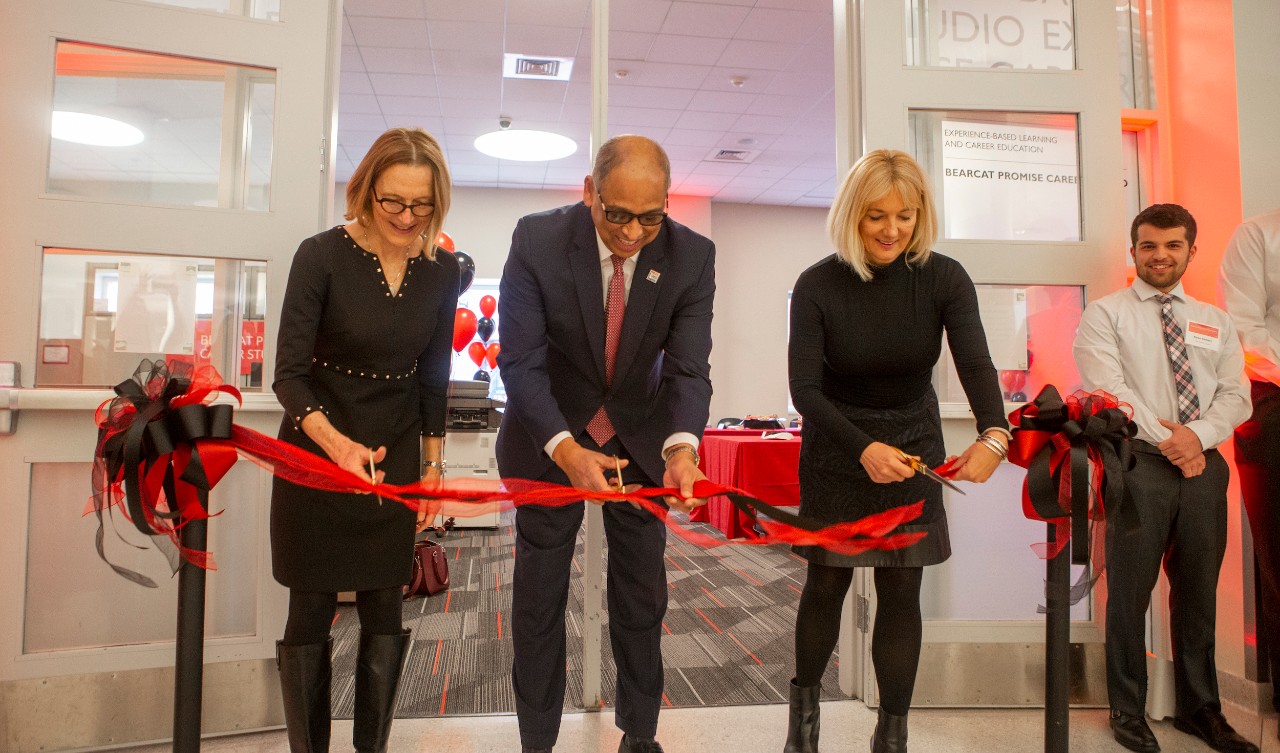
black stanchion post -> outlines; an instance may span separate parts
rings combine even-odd
[[[1069,701],[1070,671],[1069,667],[1070,587],[1070,547],[1064,545],[1059,553],[1046,561],[1046,631],[1045,654],[1045,753],[1069,753]],[[1057,526],[1049,521],[1047,541],[1052,545],[1056,540]]]
[[[200,749],[205,592],[205,569],[184,560],[179,573],[179,585],[175,673],[173,753],[197,753]],[[207,550],[208,520],[189,520],[181,529],[182,546],[201,554]]]

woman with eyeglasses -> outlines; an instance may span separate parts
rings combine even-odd
[[[453,328],[461,268],[454,258],[434,247],[450,203],[450,177],[437,140],[421,129],[397,128],[380,135],[361,161],[347,185],[346,223],[304,240],[294,256],[281,313],[273,389],[285,411],[279,437],[374,483],[438,483],[440,476]],[[402,587],[410,580],[415,532],[427,524],[427,509],[415,511],[373,495],[321,492],[274,478],[270,534],[274,576],[290,593],[285,635],[277,645],[277,658],[291,751],[327,751],[330,734],[330,632],[339,592],[355,592],[361,629],[356,670],[353,743],[361,753],[386,751],[401,666],[410,638],[401,623]]]

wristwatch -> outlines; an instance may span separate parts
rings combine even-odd
[[[679,443],[670,446],[664,450],[661,455],[664,462],[668,462],[673,455],[678,452],[686,452],[692,456],[694,465],[700,465],[700,457],[696,449],[693,445],[686,443]]]

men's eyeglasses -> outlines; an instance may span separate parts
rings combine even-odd
[[[406,208],[410,210],[413,216],[421,218],[429,217],[434,213],[435,207],[434,203],[427,202],[412,204],[407,204],[398,200],[377,197],[376,188],[373,192],[374,199],[382,208],[387,213],[393,215],[400,215]]]
[[[597,189],[597,197],[606,220],[613,224],[624,225],[630,224],[633,220],[638,221],[640,225],[650,227],[659,225],[668,216],[666,211],[638,214],[616,209],[610,209],[605,203]]]

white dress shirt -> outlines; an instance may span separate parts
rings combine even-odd
[[[1138,428],[1137,438],[1157,445],[1172,435],[1170,430],[1158,423],[1157,418],[1178,422],[1177,395],[1173,373],[1165,348],[1158,290],[1141,279],[1135,279],[1132,286],[1104,297],[1085,307],[1072,350],[1086,390],[1102,389],[1132,407],[1132,417]],[[1193,381],[1197,391],[1201,417],[1185,424],[1199,437],[1203,450],[1212,449],[1231,436],[1235,428],[1250,417],[1252,410],[1248,381],[1245,376],[1243,352],[1229,316],[1219,308],[1190,298],[1180,283],[1170,291],[1174,317],[1183,330]]]
[[[1246,370],[1251,378],[1280,384],[1280,209],[1245,221],[1235,231],[1227,247],[1220,270],[1219,281],[1222,300],[1235,325],[1246,354]]]
[[[602,283],[602,305],[607,308],[608,291],[613,275],[612,253],[597,232],[597,246],[600,260]],[[625,260],[623,265],[624,283],[624,303],[629,300],[630,289],[639,257],[644,251],[640,251]],[[687,432],[675,432],[665,440],[662,448],[664,455],[667,449],[677,444],[688,444],[696,448],[699,443],[697,436]],[[544,451],[549,457],[554,457],[553,452],[560,442],[573,436],[567,431],[562,431],[553,436],[544,446]]]

